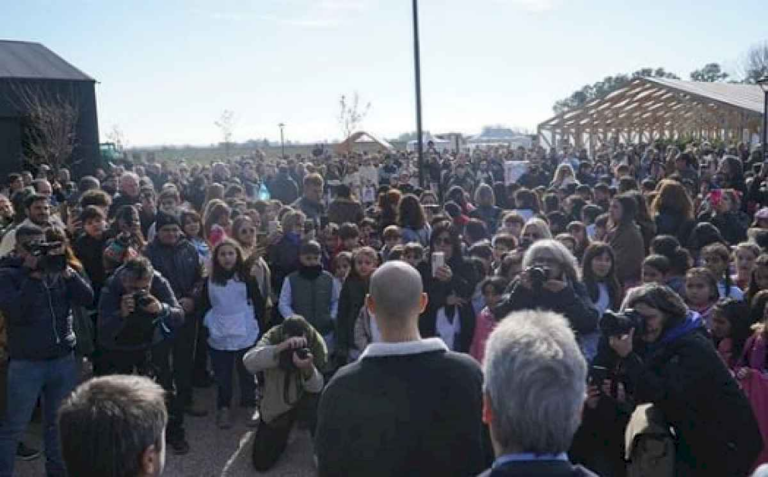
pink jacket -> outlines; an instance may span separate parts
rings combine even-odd
[[[469,354],[482,364],[484,359],[485,347],[486,341],[496,325],[496,322],[489,308],[485,307],[481,311],[477,317],[474,334],[470,348]]]

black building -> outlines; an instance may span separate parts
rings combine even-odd
[[[41,44],[28,42],[0,40],[0,181],[4,181],[8,173],[20,171],[25,165],[23,160],[30,155],[30,146],[36,139],[35,129],[28,113],[30,98],[48,104],[66,104],[74,106],[76,112],[75,147],[69,162],[72,171],[76,176],[92,171],[99,162],[99,138],[95,88],[96,81]]]

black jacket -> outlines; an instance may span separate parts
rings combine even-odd
[[[656,235],[671,235],[677,237],[680,244],[684,246],[688,243],[691,232],[695,225],[695,221],[681,216],[676,213],[662,210],[654,216],[654,221],[656,225]]]
[[[633,352],[624,361],[624,367],[638,403],[650,402],[659,407],[674,430],[678,439],[676,458],[696,476],[746,476],[763,447],[763,440],[750,404],[715,349],[704,328],[700,327],[648,353],[644,360]]]
[[[141,329],[143,333],[147,321],[143,315],[135,313],[124,319],[120,313],[120,304],[125,291],[122,282],[123,269],[119,268],[107,281],[101,292],[98,309],[98,340],[100,345],[107,350],[117,350],[124,351],[148,349],[152,345],[159,343],[171,332],[184,324],[185,314],[178,302],[169,283],[159,272],[155,271],[150,288],[150,294],[158,299],[161,303],[163,308],[160,315],[151,320],[152,327],[148,327],[149,335],[148,340],[137,340],[134,331]]]
[[[507,316],[510,312],[525,310],[539,309],[557,312],[565,316],[573,329],[578,334],[583,334],[595,331],[598,322],[599,314],[597,310],[593,305],[585,286],[580,283],[571,283],[559,293],[554,293],[544,289],[537,291],[529,290],[521,284],[518,278],[511,284],[501,302],[493,311],[495,317],[500,320]]]
[[[6,319],[8,330],[8,349],[11,359],[38,360],[50,359],[64,356],[73,351],[76,341],[73,326],[72,307],[77,306],[87,306],[93,302],[93,292],[89,284],[77,273],[73,273],[72,278],[66,279],[61,274],[45,283],[40,279],[31,277],[28,269],[22,266],[22,260],[13,254],[0,261],[0,308]]]
[[[486,471],[477,477],[597,477],[597,475],[586,469],[580,466],[574,466],[568,462],[560,461],[528,461],[524,462],[511,462]]]
[[[272,199],[280,200],[283,205],[288,205],[294,202],[299,197],[299,189],[297,183],[287,174],[280,173],[273,179],[266,182],[269,191]]]
[[[482,373],[476,361],[470,357],[447,351],[439,339],[403,344],[411,350],[408,354],[373,353],[378,344],[370,344],[361,359],[339,370],[324,391],[319,405],[315,447],[319,463],[318,476],[332,476],[424,476],[463,477],[479,473],[485,467],[482,437]]]
[[[369,287],[369,281],[353,275],[349,277],[345,280],[340,293],[338,313],[336,324],[336,332],[335,336],[336,344],[336,353],[341,357],[346,358],[350,348],[354,346],[354,327],[360,311],[365,304],[365,298],[368,293]]]
[[[197,299],[203,284],[203,265],[199,257],[196,247],[183,236],[174,246],[163,245],[156,236],[154,241],[145,248],[145,254],[151,262],[155,270],[161,273],[169,282],[177,299],[186,298]]]
[[[433,277],[431,273],[423,274],[424,288],[429,298],[427,307],[419,321],[420,331],[423,337],[431,337],[438,336],[437,327],[437,313],[439,309],[445,307],[448,315],[454,314],[452,319],[460,319],[460,331],[454,344],[454,350],[467,353],[471,344],[475,327],[475,316],[471,300],[479,280],[475,269],[470,262],[460,257],[451,260],[448,264],[452,270],[452,279],[448,282],[442,282]],[[453,293],[465,300],[467,304],[459,306],[447,306],[446,299]]]

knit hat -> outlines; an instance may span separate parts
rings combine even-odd
[[[160,231],[164,226],[171,225],[175,225],[181,228],[181,223],[178,217],[175,216],[175,215],[160,211],[156,215],[155,227],[156,231]]]
[[[755,215],[755,219],[761,220],[762,219],[768,219],[768,208],[760,208]]]

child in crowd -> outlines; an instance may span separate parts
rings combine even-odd
[[[405,262],[404,254],[405,246],[403,245],[395,245],[397,246],[393,247],[389,254],[389,261],[398,260],[404,260]]]
[[[757,258],[760,254],[760,247],[751,242],[742,242],[735,247],[733,252],[734,264],[736,273],[732,276],[732,280],[741,290],[746,292],[748,289],[753,270],[754,271]]]
[[[517,246],[517,239],[513,235],[506,233],[501,233],[494,236],[492,243],[493,249],[494,261],[493,266],[494,270],[498,270],[501,264],[501,260],[504,255],[515,250]]]
[[[107,278],[103,257],[107,241],[107,216],[99,207],[91,205],[86,207],[80,215],[79,219],[83,225],[83,234],[75,241],[74,248],[75,254],[80,260],[92,284],[96,303],[98,303],[99,293]]]
[[[291,273],[285,278],[281,291],[279,301],[279,311],[283,317],[299,315],[305,318],[309,324],[324,337],[329,353],[334,349],[334,332],[339,302],[340,288],[330,273],[323,270],[321,263],[321,247],[318,242],[311,240],[302,244],[299,251],[299,269]]]
[[[377,227],[376,221],[369,217],[367,217],[361,221],[360,226],[360,238],[359,236],[360,245],[365,246],[369,246],[377,250],[381,248],[381,242],[376,233]]]
[[[583,281],[592,302],[601,316],[607,310],[619,310],[622,298],[622,290],[617,277],[615,267],[615,256],[613,250],[607,243],[595,242],[590,245],[585,252],[582,268]]]
[[[593,204],[589,204],[582,208],[581,215],[581,221],[585,224],[586,228],[587,235],[590,240],[595,240],[595,229],[596,227],[595,222],[598,216],[602,214],[603,210],[598,206]]]
[[[360,247],[352,256],[353,267],[341,290],[341,295],[339,305],[339,318],[337,322],[337,335],[336,364],[341,365],[356,359],[370,341],[363,343],[363,336],[371,338],[376,325],[366,321],[371,317],[363,317],[364,323],[359,324],[368,332],[359,331],[360,335],[358,337],[357,323],[365,313],[365,298],[368,293],[370,276],[379,265],[379,255],[372,247]]]
[[[575,240],[575,245],[574,254],[579,261],[582,260],[585,252],[590,243],[590,239],[587,233],[586,226],[581,222],[575,221],[568,224],[567,231]]]
[[[709,269],[702,267],[697,267],[689,270],[686,275],[685,287],[686,293],[686,302],[691,310],[699,313],[706,325],[707,329],[711,329],[711,320],[713,309],[719,298],[719,293],[717,284],[717,280],[714,275]]]
[[[753,271],[747,295],[747,303],[750,307],[754,306],[753,301],[758,292],[768,289],[768,254],[761,254],[755,262],[755,267]]]
[[[662,285],[666,285],[666,277],[670,270],[671,266],[668,258],[659,254],[652,254],[644,259],[642,269],[642,281],[644,284],[655,283]]]
[[[331,267],[337,252],[341,247],[341,241],[339,237],[339,225],[334,223],[329,223],[321,232],[321,236],[318,238],[323,247],[323,253],[322,260],[324,268],[330,269]]]
[[[353,260],[352,259],[352,253],[344,251],[336,255],[331,265],[330,270],[334,277],[334,280],[340,288],[343,284],[348,276],[352,267]]]
[[[742,290],[733,284],[730,273],[730,262],[731,254],[727,246],[721,243],[715,243],[706,246],[702,250],[701,256],[703,265],[711,271],[718,280],[718,290],[721,298],[734,298],[738,300],[743,300],[743,294]]]
[[[498,276],[494,276],[485,279],[479,285],[485,305],[477,316],[475,330],[469,352],[479,363],[483,363],[486,341],[496,325],[496,320],[491,310],[497,306],[506,288],[508,282],[503,278]]]
[[[261,294],[259,285],[247,270],[243,253],[239,245],[231,239],[223,239],[214,247],[212,269],[211,275],[207,280],[201,296],[204,324],[208,331],[208,343],[210,358],[217,386],[217,408],[216,423],[219,428],[226,429],[232,426],[230,412],[233,389],[232,373],[236,367],[239,381],[240,395],[240,407],[255,407],[255,382],[252,375],[243,366],[243,356],[256,342],[268,325],[265,310],[265,299]]]
[[[608,224],[610,216],[605,213],[600,215],[595,219],[594,226],[594,233],[590,238],[594,241],[603,241],[606,239],[608,228]]]
[[[573,236],[567,233],[560,233],[554,238],[559,242],[563,244],[575,257],[576,255],[576,244],[577,246],[576,240]]]
[[[341,247],[337,251],[345,251],[352,252],[360,246],[360,231],[356,224],[348,223],[344,223],[339,228],[339,237],[341,241]]]
[[[389,260],[389,255],[392,249],[397,245],[401,243],[401,230],[398,226],[394,225],[390,225],[385,228],[382,235],[384,241],[384,245],[380,252],[383,261],[385,262]]]
[[[416,242],[412,242],[403,246],[402,259],[418,270],[421,270],[424,266],[425,249],[421,244]]]
[[[751,333],[751,325],[748,307],[743,302],[734,298],[726,298],[718,301],[715,306],[712,315],[712,325],[711,332],[718,352],[729,369],[734,369],[741,357],[745,344]]]
[[[207,263],[210,258],[210,249],[207,242],[204,239],[202,235],[203,231],[203,226],[201,217],[197,212],[189,210],[183,210],[180,215],[180,220],[182,225],[182,229],[188,240],[190,240],[196,248],[201,261]]]
[[[522,251],[513,251],[504,255],[501,260],[501,264],[499,268],[498,275],[511,283],[523,270],[522,264],[524,255]]]
[[[752,333],[745,343],[743,351],[737,364],[737,377],[741,379],[746,377],[750,372],[758,372],[764,374],[768,371],[768,325],[768,291],[764,290],[756,294],[753,301],[752,312],[752,317],[759,319],[753,322],[751,327]]]
[[[505,234],[509,234],[519,241],[522,230],[525,224],[526,220],[523,215],[517,212],[506,212],[502,217],[501,227],[498,232]],[[532,212],[531,216],[533,216]]]

